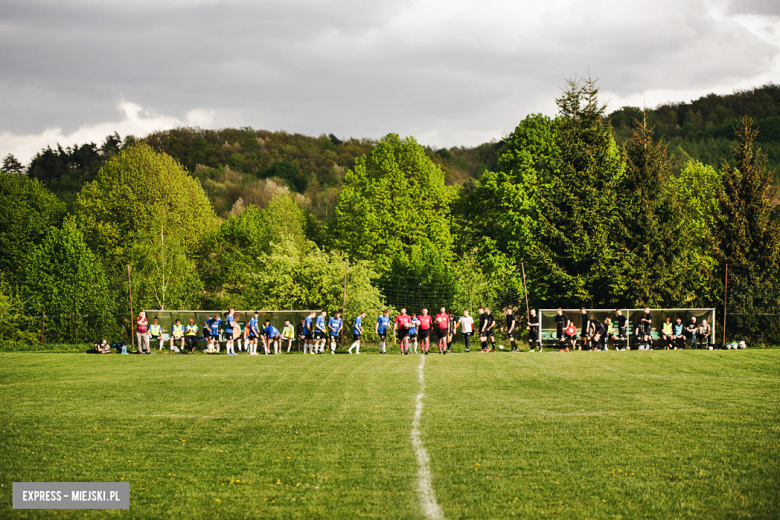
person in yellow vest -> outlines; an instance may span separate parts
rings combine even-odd
[[[286,340],[288,344],[287,347],[287,353],[289,353],[292,345],[293,340],[295,336],[295,329],[291,324],[289,320],[285,320],[285,324],[282,331],[281,342],[283,347],[283,345]]]
[[[158,349],[161,350],[163,346],[162,331],[161,327],[158,322],[158,317],[154,317],[153,324],[149,328],[149,332],[150,342],[156,340],[158,343]]]
[[[192,318],[189,318],[189,324],[185,328],[185,342],[190,353],[194,352],[198,342],[198,335],[199,329]]]
[[[184,328],[181,324],[181,320],[177,319],[171,330],[170,345],[171,350],[179,354],[180,350],[175,346],[174,342],[179,342],[183,350],[184,348],[184,337],[185,333]]]

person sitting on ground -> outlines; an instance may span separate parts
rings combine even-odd
[[[110,353],[112,347],[108,344],[107,340],[104,339],[100,342],[95,342],[94,346],[96,353],[102,354],[106,354]]]
[[[179,348],[175,346],[174,342],[179,342],[182,350],[184,347],[184,328],[181,324],[180,319],[176,319],[173,327],[172,327],[170,340],[169,342],[171,350],[177,353],[180,352]]]
[[[703,347],[703,348],[712,350],[713,348],[711,345],[711,336],[712,330],[706,319],[701,321],[701,325],[698,332],[699,336],[699,342]]]
[[[673,345],[674,341],[674,335],[673,324],[670,316],[666,316],[664,323],[662,325],[662,339],[664,342],[664,349],[667,350]]]
[[[190,318],[189,323],[185,328],[185,340],[187,347],[192,354],[197,346],[198,340],[198,334],[199,330],[198,326],[194,323],[194,319]]]
[[[158,341],[158,349],[161,350],[163,346],[162,334],[162,330],[157,317],[155,317],[152,324],[149,327],[149,341]]]
[[[696,318],[697,317],[693,316],[690,321],[686,328],[686,331],[690,339],[691,348],[698,349],[697,340],[698,326],[696,322]]]

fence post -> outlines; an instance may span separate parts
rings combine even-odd
[[[41,345],[44,345],[45,323],[45,311],[43,311],[42,316],[42,330]]]
[[[135,336],[132,323],[133,323],[134,317],[133,307],[132,300],[132,294],[130,272],[130,266],[131,265],[127,264],[128,278],[129,299],[130,305],[130,312],[131,318],[130,323],[130,327],[131,343],[134,350],[135,348],[134,340]]]
[[[726,345],[726,333],[727,311],[728,284],[728,269],[729,265],[726,264],[725,273],[725,277],[724,300],[724,308],[723,331],[723,347],[727,346]]]

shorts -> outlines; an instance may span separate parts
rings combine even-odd
[[[362,334],[353,332],[353,341],[360,341],[361,335]]]
[[[409,333],[408,336],[411,339],[416,339],[418,335],[417,332],[413,332],[415,333]]]
[[[311,341],[313,337],[311,333],[309,332],[305,332],[303,336],[306,341]]]
[[[399,340],[404,339],[409,336],[408,331],[408,329],[401,327],[399,330],[398,328],[397,337]]]
[[[565,338],[564,330],[561,328],[562,329],[557,329],[556,333],[556,337],[561,341],[563,341]]]
[[[338,339],[338,334],[331,333],[330,335],[331,341],[337,341]]]
[[[321,331],[318,330],[314,332],[314,339],[317,340],[323,339],[325,338],[325,334]]]
[[[448,330],[439,328],[438,330],[437,328],[437,336],[439,340],[448,336]]]
[[[224,332],[228,340],[232,340],[233,332],[234,332],[233,329],[225,329]]]
[[[253,333],[250,332],[248,335],[248,339],[251,340],[256,340],[257,338],[257,336]]]
[[[379,339],[383,341],[387,340],[386,339],[387,333],[385,332],[381,332],[383,333],[378,333]]]
[[[419,336],[420,339],[425,339],[429,338],[430,334],[430,329],[420,329]]]
[[[643,331],[644,335],[650,335],[651,333],[652,325],[650,324],[645,324],[643,327]]]
[[[149,339],[151,341],[156,341],[160,342],[162,341],[162,337],[160,336],[150,336]]]
[[[539,339],[539,334],[538,329],[536,329],[532,327],[529,332],[529,340],[531,341],[535,341]]]
[[[626,335],[626,328],[624,327],[619,327],[618,330],[618,337],[624,339],[625,339]]]

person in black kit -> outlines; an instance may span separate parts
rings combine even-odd
[[[539,340],[539,351],[542,352],[542,347],[539,335],[539,331],[540,323],[536,313],[535,309],[531,309],[528,321],[529,339],[529,344],[530,352],[534,352],[534,343]]]
[[[644,314],[640,321],[642,325],[643,338],[646,351],[652,349],[652,338],[651,334],[652,326],[652,316],[649,307],[644,307]]]
[[[616,348],[625,352],[627,343],[626,341],[627,335],[626,337],[627,318],[623,314],[621,309],[616,309],[616,316],[615,320],[617,327],[617,334],[613,336],[613,340],[617,342],[616,344]]]
[[[587,345],[586,344],[586,340],[590,335],[590,329],[589,325],[590,321],[588,311],[582,306],[580,310],[581,314],[581,326],[580,337],[582,341],[583,346]]]
[[[566,348],[565,342],[567,338],[564,331],[569,324],[569,320],[563,312],[561,307],[557,309],[557,314],[555,318],[556,330],[556,337],[558,338],[561,348],[561,349]]]
[[[600,345],[601,341],[606,333],[606,329],[605,325],[601,322],[597,320],[590,320],[588,328],[590,332],[589,341],[589,346],[591,350],[596,351],[601,351]]]
[[[485,352],[487,348],[487,337],[486,324],[487,318],[483,307],[479,307],[478,310],[479,315],[478,320],[478,326],[479,338],[481,345],[481,352]]]
[[[484,334],[486,335],[486,338],[489,337],[491,344],[491,348],[487,350],[488,352],[492,351],[495,352],[495,339],[494,335],[495,319],[491,312],[489,307],[485,307],[486,325]]]
[[[517,352],[518,350],[515,338],[516,330],[516,318],[511,308],[507,308],[505,312],[506,312],[506,330],[509,340],[510,340],[511,352]]]

